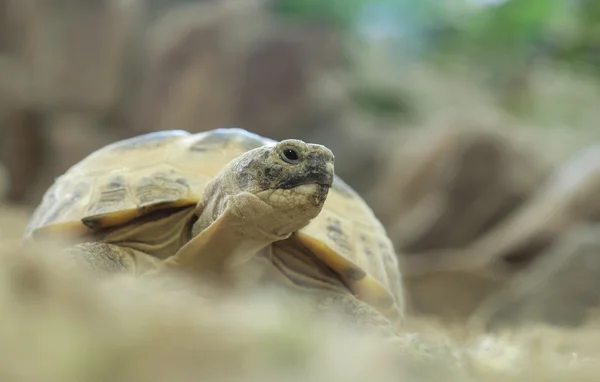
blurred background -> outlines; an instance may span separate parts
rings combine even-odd
[[[588,307],[596,305],[596,267],[588,260],[577,268],[573,259],[583,256],[577,246],[561,242],[593,242],[599,186],[581,181],[600,178],[598,154],[564,168],[566,161],[600,138],[600,3],[593,0],[456,0],[448,1],[418,0],[145,0],[0,0],[0,158],[3,198],[2,220],[12,221],[17,211],[26,219],[54,179],[91,152],[111,142],[151,131],[178,129],[196,132],[235,125],[274,139],[297,138],[326,145],[336,154],[336,172],[365,198],[385,226],[401,259],[411,258],[426,271],[429,259],[444,253],[485,246],[496,261],[484,272],[468,268],[445,272],[414,271],[407,261],[405,279],[410,312],[460,322],[483,310],[490,317],[518,317],[571,325],[583,322]],[[560,273],[562,297],[574,306],[550,304]],[[572,268],[548,264],[541,273],[543,258],[569,259]],[[554,174],[574,174],[556,182]],[[572,231],[582,223],[586,233]]]

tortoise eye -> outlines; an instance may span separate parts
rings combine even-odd
[[[293,164],[295,164],[299,162],[299,155],[297,151],[293,148],[286,148],[282,150],[282,159],[287,162]]]

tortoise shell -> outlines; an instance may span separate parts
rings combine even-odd
[[[265,145],[275,144],[275,141],[238,128],[222,128],[195,134],[180,129],[150,133],[113,143],[94,152],[60,176],[45,194],[41,203],[34,212],[25,232],[25,240],[36,239],[40,233],[54,232],[63,235],[83,235],[98,229],[124,224],[151,211],[179,206],[194,205],[200,200],[206,185],[226,164],[246,151]],[[296,235],[305,245],[311,249],[330,267],[339,274],[354,293],[371,304],[402,312],[403,306],[401,276],[393,246],[383,226],[366,203],[355,191],[336,176],[321,213]]]

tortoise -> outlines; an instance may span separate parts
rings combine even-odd
[[[385,322],[396,329],[403,320],[404,310],[401,275],[393,245],[383,226],[363,199],[334,173],[334,156],[327,147],[292,139],[277,141],[232,126],[193,134],[183,130],[171,130],[148,133],[112,143],[92,153],[55,180],[34,212],[24,233],[24,242],[37,241],[49,236],[78,240],[66,248],[89,266],[101,272],[130,272],[136,275],[145,275],[163,269],[186,269],[201,275],[219,275],[240,259],[259,259],[268,266],[277,279],[298,290],[317,291],[332,300],[331,296],[360,317],[361,321]]]

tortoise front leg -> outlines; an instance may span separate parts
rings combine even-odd
[[[336,311],[341,313],[345,316],[350,318],[351,322],[367,328],[375,328],[379,332],[387,336],[391,336],[397,333],[396,326],[380,312],[370,305],[350,294],[344,294],[336,292],[323,292],[319,291],[317,299],[317,312],[327,312]]]
[[[338,312],[350,318],[351,323],[356,324],[361,328],[383,337],[386,342],[392,346],[394,350],[405,356],[413,357],[415,359],[429,359],[434,356],[447,351],[436,344],[429,343],[422,339],[416,338],[414,333],[400,332],[401,323],[394,323],[388,319],[380,312],[372,306],[350,294],[343,294],[335,292],[319,292],[319,296],[317,299],[317,313]]]
[[[155,268],[159,267],[160,261],[147,254],[137,250],[112,244],[100,242],[91,242],[87,243],[81,243],[68,248],[65,250],[67,254],[74,262],[77,266],[95,273],[110,274],[128,273],[138,275]]]

